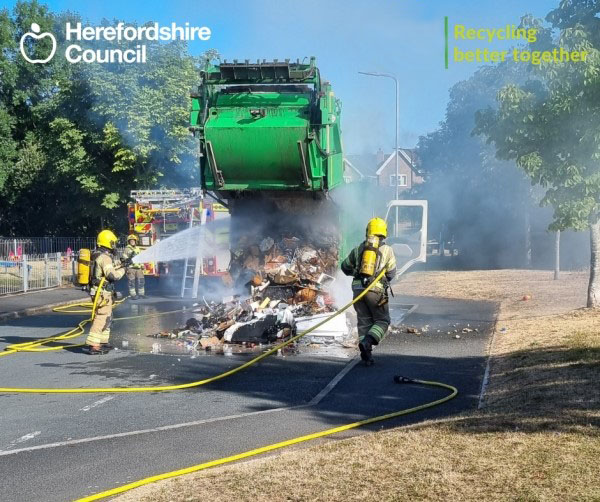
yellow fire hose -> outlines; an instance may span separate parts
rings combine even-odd
[[[96,500],[115,495],[149,483],[207,469],[303,442],[312,440],[382,421],[402,416],[439,405],[452,399],[458,394],[458,390],[453,386],[439,382],[407,379],[397,379],[398,383],[413,383],[447,389],[452,392],[443,398],[411,408],[362,420],[258,448],[234,455],[146,478],[116,488],[79,499],[75,502],[84,502]],[[248,361],[228,371],[205,379],[184,384],[147,387],[76,388],[16,388],[0,387],[0,393],[38,393],[67,394],[94,393],[132,393],[180,390],[201,386],[230,376],[245,369],[305,336],[343,312],[363,297],[384,275],[384,269],[367,288],[340,309],[307,330],[281,343]],[[9,345],[0,356],[26,351],[60,350],[67,347],[38,347],[43,344],[73,338],[83,333],[85,325],[93,320],[104,279],[100,285],[92,303],[83,303],[54,309],[71,313],[88,312],[88,310],[80,311],[64,310],[70,307],[91,307],[91,317],[79,323],[77,327],[63,334],[20,344]]]
[[[44,344],[54,342],[59,342],[77,337],[84,333],[84,327],[94,319],[102,289],[106,280],[103,277],[94,296],[93,302],[85,302],[53,308],[53,312],[76,313],[91,313],[91,317],[82,321],[74,328],[60,335],[35,340],[35,341],[9,345],[0,353],[0,357],[14,354],[18,352],[41,352],[61,350],[67,347],[63,345],[51,347],[40,347]],[[66,310],[74,307],[83,307],[85,310]],[[69,348],[80,346],[84,344],[68,345]],[[115,306],[121,304],[125,299],[115,302]]]
[[[337,427],[283,441],[230,456],[199,464],[185,468],[145,478],[119,487],[78,499],[74,502],[89,502],[116,495],[150,483],[183,475],[207,469],[265,453],[300,443],[320,438],[366,425],[406,415],[439,405],[452,399],[458,394],[458,390],[453,386],[438,382],[417,380],[411,380],[412,383],[438,387],[450,390],[450,394],[441,399],[411,408],[358,421]]]
[[[64,394],[97,393],[133,393],[167,391],[179,390],[197,387],[228,377],[245,369],[300,339],[342,313],[365,295],[384,274],[384,269],[374,281],[353,300],[331,315],[305,331],[279,344],[246,362],[228,371],[208,378],[183,384],[159,386],[137,387],[80,388],[22,388],[0,387],[0,393],[41,393]],[[22,351],[39,351],[47,348],[36,348],[34,344],[43,344],[52,341],[58,341],[77,336],[83,332],[82,326],[86,321],[82,321],[77,328],[61,335],[23,344],[19,346],[14,345],[7,347],[7,353]],[[88,323],[93,319],[98,299],[103,283],[102,281],[93,301],[91,318],[87,320]],[[49,347],[46,349],[55,350],[64,348],[65,347]]]

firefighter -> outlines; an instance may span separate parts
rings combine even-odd
[[[383,278],[375,283],[371,289],[354,306],[357,316],[357,324],[359,339],[359,348],[362,360],[368,366],[373,365],[372,347],[379,344],[385,336],[391,321],[388,303],[389,299],[388,295],[389,283],[396,275],[396,260],[392,248],[383,242],[387,236],[387,224],[382,218],[373,218],[368,222],[365,241],[351,251],[349,255],[342,263],[341,267],[344,274],[354,277],[352,284],[354,299],[374,281],[379,274],[385,270]]]
[[[126,272],[128,280],[129,295],[132,300],[136,300],[140,298],[145,298],[144,282],[144,277],[142,264],[132,262],[133,258],[141,252],[141,251],[137,245],[138,241],[137,235],[132,234],[127,237],[128,243],[123,253],[123,258],[129,262]],[[136,291],[136,281],[137,283],[137,294]]]
[[[94,300],[102,279],[106,279],[100,292],[93,321],[86,342],[84,350],[91,355],[102,354],[113,348],[109,343],[110,331],[112,316],[113,298],[115,294],[115,283],[125,275],[125,267],[115,258],[117,239],[116,235],[110,230],[102,230],[97,237],[97,249],[92,256],[92,263],[90,271],[90,294]]]

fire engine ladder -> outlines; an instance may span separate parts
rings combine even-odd
[[[191,298],[197,298],[200,275],[203,273],[203,259],[201,251],[202,247],[198,242],[196,258],[190,257],[189,252],[184,261],[184,265],[181,289],[181,297],[184,298],[187,291],[191,291]],[[200,216],[200,219],[195,219],[193,210],[192,208],[189,226],[190,229],[196,226],[206,224],[206,209],[203,209]]]

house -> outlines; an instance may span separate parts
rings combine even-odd
[[[365,181],[365,177],[362,173],[348,158],[344,158],[344,179],[346,183],[355,182],[360,182]]]
[[[397,181],[400,190],[409,190],[415,186],[424,182],[424,174],[418,169],[416,156],[414,150],[401,148],[398,151],[398,179],[396,180],[396,157],[393,153],[385,154],[380,148],[376,154],[350,155],[345,159],[346,163],[353,169],[360,173],[362,177],[359,181],[367,181],[382,187],[394,188]]]

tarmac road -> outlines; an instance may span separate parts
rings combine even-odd
[[[390,334],[375,351],[376,365],[367,369],[346,359],[309,355],[273,356],[237,375],[202,388],[165,393],[131,394],[33,395],[1,394],[0,459],[0,492],[4,501],[60,501],[71,500],[142,478],[228,455],[364,418],[410,407],[442,397],[445,391],[411,385],[400,386],[392,382],[395,374],[446,382],[459,388],[459,397],[440,407],[345,434],[346,436],[452,414],[477,406],[485,364],[485,353],[497,305],[492,303],[402,297],[393,299],[392,314],[398,323],[403,312],[399,303],[419,305],[404,323],[430,326],[426,335]],[[198,357],[148,354],[120,351],[93,358],[77,351],[62,351],[45,353],[22,353],[0,359],[0,381],[2,386],[59,387],[124,386],[158,385],[198,380],[241,364],[249,355]],[[9,343],[56,334],[74,325],[82,317],[50,314],[11,320],[0,324],[0,350]],[[480,331],[461,335],[459,340],[446,332],[468,326]],[[323,398],[324,390],[344,369],[347,373]]]

